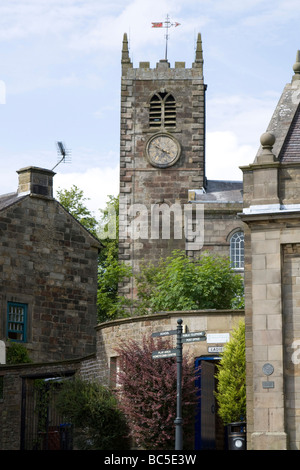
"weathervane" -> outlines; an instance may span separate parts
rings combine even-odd
[[[165,22],[152,22],[152,27],[155,28],[164,28],[166,29],[166,33],[165,37],[166,41],[165,54],[165,60],[167,60],[167,53],[169,34],[169,28],[173,26],[177,27],[178,26],[181,24],[177,22],[173,23],[172,23],[169,18],[169,16],[168,14]]]

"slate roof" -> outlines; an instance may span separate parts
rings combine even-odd
[[[6,208],[20,200],[25,196],[18,197],[18,195],[15,191],[15,193],[10,193],[2,195],[0,195],[0,211]]]
[[[200,193],[196,190],[196,197],[195,202],[216,203],[243,203],[243,182],[241,181],[212,180],[208,180],[206,186],[205,193]]]
[[[285,141],[281,150],[279,158],[280,162],[300,162],[300,108],[298,107],[297,111],[291,124]]]

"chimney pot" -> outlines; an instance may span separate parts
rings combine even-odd
[[[32,166],[28,166],[17,171],[19,176],[18,191],[18,195],[21,196],[27,194],[33,195],[46,198],[53,199],[53,178],[55,174],[52,170],[49,170]]]

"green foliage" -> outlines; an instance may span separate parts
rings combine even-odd
[[[109,233],[109,226],[115,226],[115,238],[108,237],[102,240],[103,247],[99,256],[98,275],[97,307],[98,311],[98,322],[104,322],[129,315],[125,307],[131,306],[131,301],[125,297],[119,295],[118,290],[119,283],[132,276],[132,272],[131,267],[118,260],[118,253],[119,213],[119,198],[110,196],[105,210],[102,210],[102,218],[99,223],[100,229],[100,233]]]
[[[106,208],[104,210],[100,209],[101,217],[98,224],[98,228],[97,232],[103,246],[100,255],[100,263],[106,260],[109,253],[114,259],[118,260],[119,241],[118,237],[119,231],[119,197],[115,197],[109,194],[108,198],[109,198],[106,204]]]
[[[230,266],[229,260],[224,257],[205,253],[196,261],[190,259],[182,251],[175,251],[165,259],[161,259],[157,266],[151,265],[143,266],[137,280],[137,290],[140,303],[137,308],[139,313],[153,313],[159,311],[184,310],[207,309],[226,309],[242,307],[243,283],[242,279]]]
[[[77,220],[88,230],[95,236],[97,235],[97,229],[98,221],[87,208],[83,203],[89,199],[84,197],[83,191],[79,189],[76,185],[73,185],[70,190],[65,190],[67,189],[57,191],[58,200],[65,209]]]
[[[218,371],[216,375],[217,381],[217,386],[216,397],[219,407],[219,414],[224,424],[245,420],[246,416],[246,373],[245,350],[245,325],[242,320],[237,327],[233,331],[231,339],[226,345],[219,364],[217,367]]]
[[[74,437],[75,444],[79,450],[123,450],[128,448],[128,441],[127,437],[128,431],[125,417],[118,407],[117,401],[114,395],[106,388],[94,382],[88,382],[78,378],[74,380],[64,382],[62,387],[57,397],[57,408],[59,412],[65,419],[73,424],[75,428]]]
[[[131,305],[131,301],[123,296],[118,295],[118,287],[119,283],[126,278],[131,276],[131,268],[123,263],[119,263],[109,251],[105,260],[98,267],[98,282],[97,301],[98,321],[103,322],[123,317],[128,315],[126,308]]]
[[[31,363],[32,361],[29,356],[28,350],[27,349],[23,344],[15,342],[10,342],[10,343],[6,351],[6,360],[7,364],[16,364]]]

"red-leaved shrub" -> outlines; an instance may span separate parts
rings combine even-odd
[[[120,393],[120,405],[127,417],[131,435],[138,446],[146,450],[169,450],[174,449],[176,408],[177,386],[177,369],[176,358],[152,359],[152,351],[157,350],[174,348],[174,339],[169,340],[158,338],[144,338],[141,342],[129,340],[120,344],[117,350],[120,358],[120,370],[118,376],[118,381],[121,386]],[[193,363],[183,354],[182,375],[182,405],[184,449],[193,449],[196,395],[195,376],[195,368]]]

